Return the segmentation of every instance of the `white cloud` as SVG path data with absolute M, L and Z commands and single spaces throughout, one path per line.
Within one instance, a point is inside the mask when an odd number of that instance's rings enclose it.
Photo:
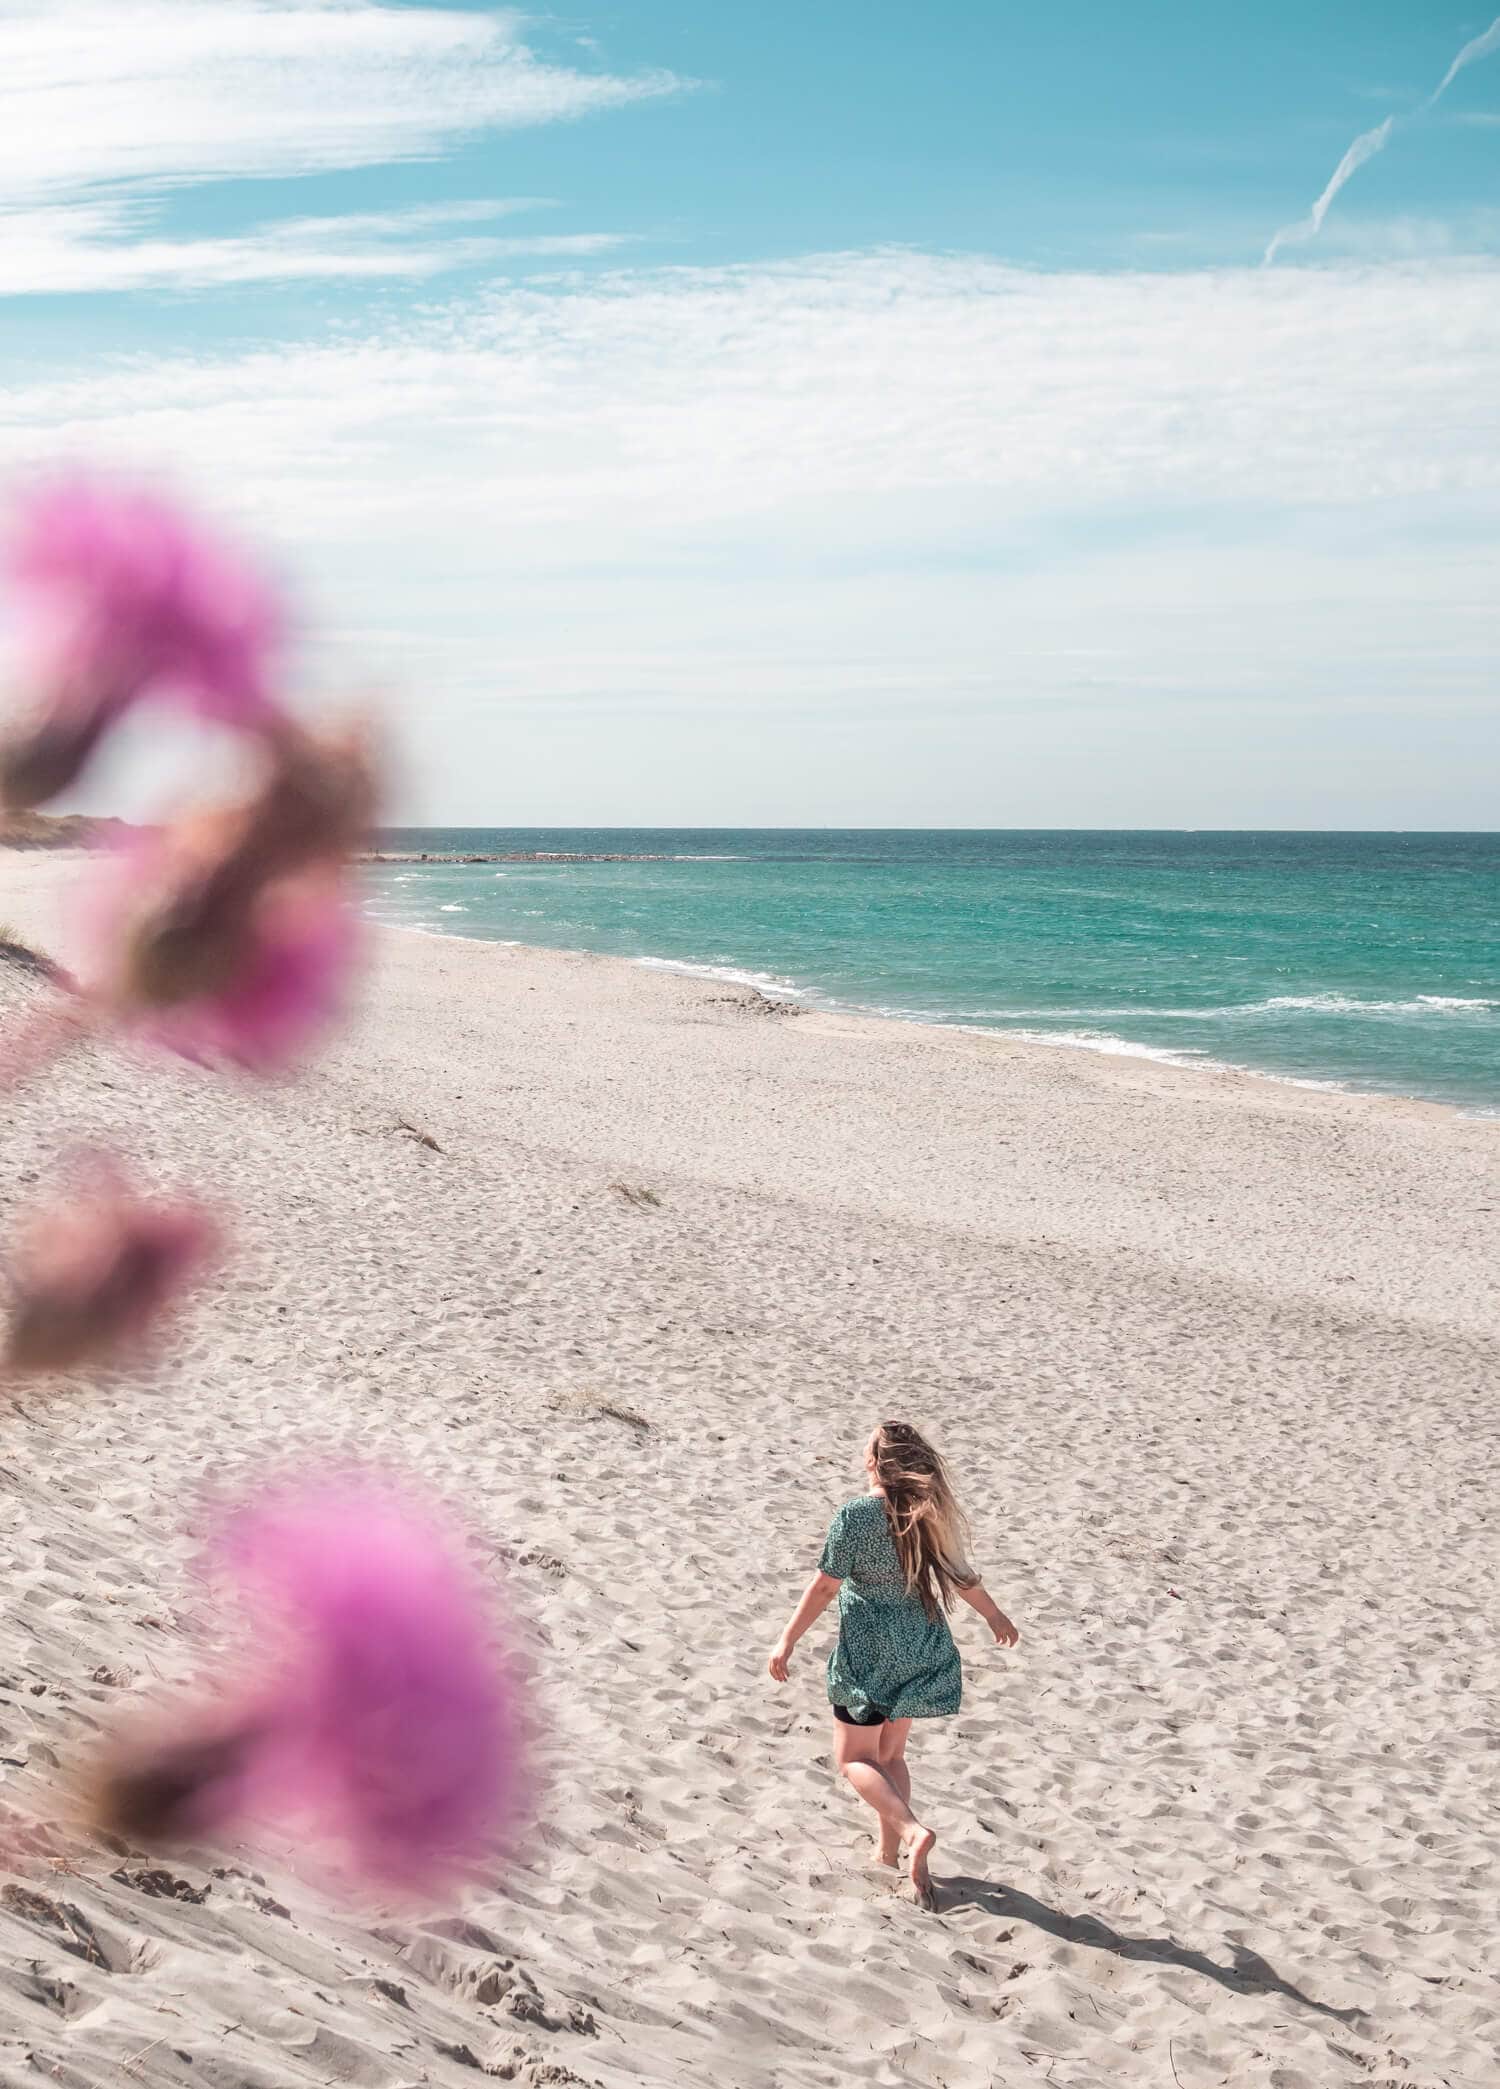
M 1344 258 L 1355 257 L 1368 261 L 1436 261 L 1443 258 L 1500 256 L 1500 206 L 1475 204 L 1456 207 L 1439 215 L 1413 211 L 1379 217 L 1362 216 L 1337 219 L 1324 229 L 1321 242 L 1325 254 Z
M 625 236 L 605 233 L 460 234 L 452 228 L 477 225 L 527 206 L 503 202 L 305 219 L 282 219 L 239 235 L 174 239 L 138 231 L 143 215 L 137 207 L 113 201 L 0 210 L 0 296 L 151 289 L 191 289 L 314 279 L 428 278 L 457 267 L 518 257 L 578 258 L 604 253 L 630 243 Z
M 673 91 L 684 83 L 661 71 L 624 76 L 580 71 L 543 60 L 524 42 L 520 15 L 338 0 L 10 0 L 0 7 L 0 194 L 12 201 L 73 196 L 94 185 L 124 181 L 147 187 L 220 178 L 284 176 L 433 156 L 464 137 L 492 128 L 550 123 Z
M 331 521 L 356 529 L 387 507 L 469 510 L 526 534 L 539 524 L 618 526 L 654 535 L 830 501 L 940 493 L 957 519 L 1139 502 L 1336 504 L 1390 496 L 1500 489 L 1500 271 L 1485 261 L 1375 269 L 1041 274 L 981 260 L 893 253 L 823 257 L 778 266 L 626 272 L 507 288 L 348 343 L 277 346 L 245 357 L 190 356 L 23 383 L 0 420 L 0 445 L 12 458 L 45 445 L 37 430 L 235 478 L 247 497 L 321 536 Z
M 1046 276 L 972 259 L 894 253 L 826 257 L 778 267 L 630 272 L 514 288 L 355 340 L 21 379 L 0 396 L 0 467 L 14 471 L 63 453 L 171 469 L 248 520 L 306 571 L 337 670 L 387 669 L 408 693 L 422 808 L 477 817 L 749 818 L 822 817 L 1043 818 L 1040 799 L 994 801 L 989 772 L 1015 760 L 1053 780 L 1046 817 L 1098 818 L 1104 807 L 1065 792 L 1080 731 L 1128 778 L 1151 766 L 1151 733 L 1198 734 L 1227 761 L 1261 764 L 1267 734 L 1311 734 L 1336 718 L 1413 719 L 1426 705 L 1451 721 L 1411 763 L 1451 761 L 1461 789 L 1480 789 L 1500 622 L 1487 551 L 1500 516 L 1500 267 L 1479 261 L 1398 268 Z M 1143 819 L 1168 816 L 1161 794 L 1132 802 Z
M 431 242 L 398 255 L 373 251 L 367 220 L 329 226 L 317 244 L 292 231 L 301 253 L 283 254 L 287 233 L 268 230 L 230 239 L 167 239 L 156 230 L 163 198 L 172 189 L 224 179 L 286 177 L 433 158 L 488 130 L 556 122 L 679 91 L 685 83 L 662 71 L 619 74 L 550 62 L 528 44 L 522 16 L 353 0 L 0 0 L 0 292 L 236 282 L 286 275 L 425 274 L 482 255 L 459 241 Z M 599 237 L 589 246 L 527 248 L 523 251 L 597 251 Z

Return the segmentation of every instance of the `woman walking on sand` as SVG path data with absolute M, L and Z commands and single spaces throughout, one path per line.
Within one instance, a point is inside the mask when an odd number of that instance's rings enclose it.
M 835 1714 L 835 1764 L 854 1789 L 880 1818 L 880 1861 L 895 1866 L 905 1853 L 913 1889 L 924 1904 L 932 1898 L 928 1859 L 937 1837 L 913 1814 L 905 1748 L 913 1719 L 950 1716 L 961 1708 L 961 1662 L 945 1616 L 956 1595 L 980 1614 L 1001 1646 L 1014 1646 L 1019 1636 L 966 1561 L 964 1520 L 939 1453 L 908 1423 L 885 1422 L 875 1431 L 864 1456 L 871 1489 L 836 1512 L 819 1566 L 767 1664 L 774 1681 L 786 1682 L 791 1651 L 835 1597 L 839 1597 L 839 1638 L 828 1664 L 828 1694 Z

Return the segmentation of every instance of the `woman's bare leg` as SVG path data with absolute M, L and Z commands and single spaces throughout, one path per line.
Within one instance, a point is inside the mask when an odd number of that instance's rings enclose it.
M 911 1793 L 911 1776 L 905 1757 L 905 1749 L 912 1721 L 907 1719 L 889 1721 L 879 1730 L 880 1742 L 877 1763 L 885 1776 L 910 1811 Z M 901 1852 L 899 1833 L 882 1818 L 878 1840 L 880 1862 L 892 1866 L 899 1864 Z
M 836 1722 L 835 1759 L 838 1768 L 859 1796 L 879 1815 L 883 1830 L 888 1829 L 895 1835 L 898 1854 L 905 1852 L 913 1890 L 924 1903 L 931 1896 L 928 1860 L 936 1835 L 917 1820 L 900 1790 L 880 1762 L 882 1728 L 857 1727 Z

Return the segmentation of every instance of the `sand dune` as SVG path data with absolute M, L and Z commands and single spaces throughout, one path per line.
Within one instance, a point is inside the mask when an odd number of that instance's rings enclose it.
M 49 1085 L 9 1098 L 0 1195 L 7 1213 L 45 1181 L 57 1140 L 120 1137 L 149 1177 L 205 1181 L 235 1212 L 237 1257 L 150 1378 L 22 1397 L 0 1456 L 6 1599 L 0 1627 L 0 1770 L 8 1884 L 0 1886 L 0 2084 L 399 2088 L 475 2082 L 813 2089 L 826 2085 L 1451 2089 L 1493 2081 L 1500 1999 L 1492 1968 L 1499 1811 L 1496 1469 L 1498 1127 L 1445 1112 L 851 1018 L 765 1015 L 734 989 L 616 963 L 389 933 L 358 1025 L 294 1087 L 258 1090 L 122 1051 L 80 1053 Z M 354 1911 L 300 1879 L 290 1851 L 142 1855 L 84 1839 L 66 1822 L 59 1781 L 98 1727 L 186 1660 L 197 1505 L 205 1486 L 338 1448 L 401 1464 L 460 1496 L 528 1622 L 551 1739 L 544 1820 L 515 1870 L 453 1906 Z M 763 1659 L 858 1468 L 862 1434 L 886 1411 L 918 1419 L 949 1449 L 970 1502 L 987 1579 L 1025 1634 L 1010 1656 L 965 1624 L 966 1710 L 914 1743 L 917 1794 L 938 1828 L 939 1909 L 925 1915 L 868 1862 L 869 1820 L 832 1779 L 817 1635 L 778 1692 Z M 0 917 L 67 956 L 53 913 L 63 862 L 0 858 Z M 15 1022 L 46 985 L 0 967 L 0 1024 Z

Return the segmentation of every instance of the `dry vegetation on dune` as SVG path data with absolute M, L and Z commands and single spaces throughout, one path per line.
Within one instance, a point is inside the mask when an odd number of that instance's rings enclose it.
M 112 817 L 96 817 L 81 815 L 50 815 L 34 812 L 0 812 L 0 849 L 70 849 L 94 847 L 115 841 L 133 831 L 129 823 Z
M 0 964 L 49 980 L 59 980 L 62 976 L 60 969 L 51 958 L 31 945 L 19 932 L 6 923 L 0 921 Z

